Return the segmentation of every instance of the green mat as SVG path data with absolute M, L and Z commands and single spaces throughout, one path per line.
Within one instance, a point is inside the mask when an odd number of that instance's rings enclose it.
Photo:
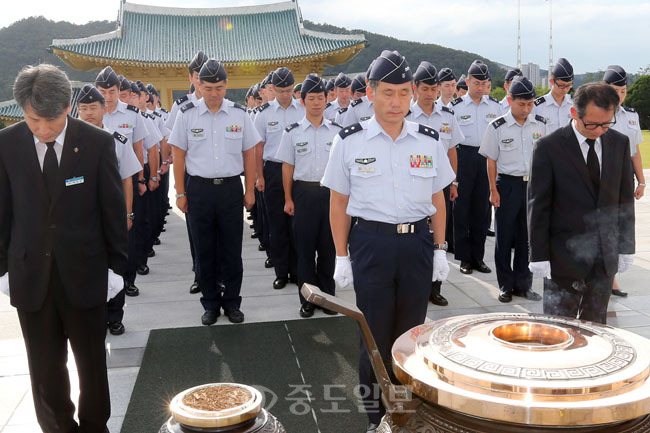
M 266 395 L 266 406 L 284 425 L 288 433 L 308 433 L 363 432 L 368 421 L 359 403 L 358 380 L 359 335 L 357 324 L 347 317 L 222 326 L 156 330 L 151 332 L 137 379 L 122 427 L 122 433 L 155 433 L 169 416 L 168 405 L 171 398 L 181 391 L 200 384 L 216 382 L 235 382 L 255 386 Z

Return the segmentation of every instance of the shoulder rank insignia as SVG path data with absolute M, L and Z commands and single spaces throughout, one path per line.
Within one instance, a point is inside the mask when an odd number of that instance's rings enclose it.
M 153 111 L 152 114 L 158 117 L 162 117 L 162 114 L 159 113 L 155 111 Z
M 547 122 L 546 118 L 542 116 L 538 115 L 535 115 L 535 120 L 541 122 L 541 123 L 546 124 Z
M 117 140 L 124 144 L 126 144 L 128 140 L 129 139 L 125 136 L 116 131 L 113 133 L 113 137 Z
M 434 129 L 430 127 L 425 125 L 419 124 L 419 127 L 418 132 L 425 135 L 429 136 L 437 140 L 439 139 L 439 135 L 437 131 Z
M 355 124 L 348 126 L 344 128 L 339 131 L 339 136 L 343 139 L 357 132 L 359 132 L 363 129 L 360 123 L 355 123 Z
M 343 128 L 342 126 L 334 121 L 330 121 L 331 124 L 337 127 L 342 128 Z
M 376 158 L 375 157 L 372 157 L 368 158 L 359 158 L 355 159 L 355 162 L 361 164 L 365 165 L 370 164 L 376 162 Z
M 167 114 L 169 113 L 169 111 L 163 108 L 160 108 L 160 112 L 161 111 Z
M 540 97 L 536 99 L 534 103 L 536 105 L 534 106 L 538 106 L 546 101 L 544 96 L 540 96 Z
M 451 102 L 452 106 L 458 105 L 459 103 L 463 101 L 463 99 L 461 98 L 457 98 Z
M 127 105 L 127 109 L 133 111 L 137 113 L 140 111 L 138 107 L 131 105 Z
M 362 100 L 364 99 L 360 98 L 356 100 L 355 100 L 350 103 L 351 106 L 354 107 L 364 101 Z
M 409 110 L 405 117 L 405 118 L 411 115 L 413 113 L 411 112 L 413 111 Z
M 260 106 L 259 107 L 259 112 L 262 112 L 263 111 L 271 105 L 268 102 Z
M 245 107 L 238 103 L 234 103 L 233 106 L 235 108 L 242 109 L 240 110 L 247 111 L 247 109 Z
M 635 113 L 638 111 L 634 108 L 630 107 L 622 106 L 623 109 L 628 112 Z
M 448 107 L 443 105 L 441 108 L 442 111 L 450 113 L 451 113 L 453 116 L 454 112 L 451 108 Z
M 329 108 L 332 104 L 331 102 L 328 102 L 325 107 L 325 109 Z
M 494 102 L 499 103 L 499 101 L 495 98 L 493 96 L 489 96 L 489 100 L 493 101 Z
M 286 132 L 289 132 L 298 126 L 299 126 L 299 123 L 295 123 L 288 125 L 285 129 Z
M 492 122 L 492 126 L 496 129 L 497 129 L 501 126 L 506 123 L 506 121 L 504 117 L 499 117 Z
M 346 112 L 348 109 L 348 107 L 342 107 L 344 108 L 340 108 L 338 111 L 338 114 L 342 114 Z
M 189 100 L 189 96 L 187 95 L 184 96 L 176 100 L 175 103 L 176 105 L 180 105 Z
M 184 113 L 189 110 L 195 107 L 195 105 L 191 102 L 185 105 L 180 109 L 182 113 Z

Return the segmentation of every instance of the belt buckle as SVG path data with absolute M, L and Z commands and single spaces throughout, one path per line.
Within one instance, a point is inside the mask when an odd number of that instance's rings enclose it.
M 522 178 L 524 182 L 528 182 L 529 180 L 529 175 L 524 175 Z
M 217 178 L 213 179 L 213 184 L 216 185 L 221 185 L 223 183 L 223 179 L 221 178 Z
M 403 223 L 401 224 L 397 224 L 397 233 L 399 234 L 403 234 L 414 233 L 414 228 L 415 226 L 409 223 Z

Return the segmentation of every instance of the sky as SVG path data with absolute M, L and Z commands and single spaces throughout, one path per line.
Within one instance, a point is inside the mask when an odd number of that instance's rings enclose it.
M 490 59 L 511 66 L 517 64 L 517 0 L 464 0 L 458 1 L 422 0 L 298 0 L 304 19 L 353 29 L 358 28 L 406 40 L 437 44 L 451 48 L 477 53 Z M 650 51 L 646 42 L 650 40 L 650 0 L 553 0 L 553 58 L 566 57 L 573 65 L 576 73 L 593 72 L 606 69 L 609 64 L 619 64 L 630 74 L 650 65 Z M 29 16 L 40 15 L 56 21 L 63 20 L 81 24 L 94 20 L 116 20 L 121 0 L 21 0 L 18 7 L 4 8 L 0 18 L 0 29 Z M 549 61 L 549 0 L 521 0 L 521 29 L 522 63 L 533 62 L 547 70 Z M 176 7 L 226 7 L 278 2 L 271 0 L 128 0 L 134 3 Z M 435 59 L 429 60 L 440 68 Z

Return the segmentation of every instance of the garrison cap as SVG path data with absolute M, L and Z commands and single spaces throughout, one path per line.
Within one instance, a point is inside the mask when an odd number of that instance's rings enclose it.
M 251 86 L 247 91 L 245 97 L 246 101 L 249 97 L 251 97 L 253 93 L 253 86 Z
M 227 75 L 226 71 L 222 65 L 215 59 L 208 59 L 201 68 L 199 75 L 200 80 L 211 83 L 217 83 L 226 79 Z
M 130 91 L 131 87 L 131 82 L 122 75 L 118 75 L 119 86 L 119 90 L 120 92 L 125 91 Z
M 142 93 L 143 92 L 149 93 L 146 87 L 142 81 L 138 80 L 137 79 L 136 84 Z
M 293 90 L 294 92 L 301 91 L 302 87 L 302 83 L 298 83 L 294 86 Z
M 273 71 L 271 71 L 262 81 L 260 85 L 260 88 L 265 88 L 267 84 L 270 84 L 273 73 Z
M 519 76 L 523 76 L 523 75 L 522 71 L 518 68 L 512 68 L 507 71 L 507 72 L 504 80 L 507 82 L 512 80 L 516 77 Z
M 607 68 L 604 74 L 603 79 L 606 83 L 618 86 L 623 86 L 627 85 L 627 78 L 625 70 L 621 66 L 615 65 L 611 65 L 607 67 Z
M 359 92 L 366 93 L 366 79 L 364 75 L 362 74 L 358 74 L 353 80 L 351 86 L 351 90 L 354 94 L 354 92 Z
M 135 82 L 131 82 L 131 92 L 140 95 L 141 92 L 139 87 Z
M 158 91 L 152 83 L 148 83 L 146 86 L 147 91 L 153 95 L 159 96 L 159 92 Z
M 326 90 L 329 92 L 335 89 L 335 78 L 330 78 L 326 83 Z
M 489 79 L 489 73 L 488 66 L 480 60 L 475 60 L 470 66 L 468 70 L 467 77 L 471 76 L 481 81 Z
M 191 84 L 189 89 L 189 93 L 194 93 L 196 89 L 195 88 L 194 84 Z
M 347 75 L 342 72 L 338 74 L 338 75 L 335 79 L 334 83 L 336 88 L 345 88 L 350 86 L 351 84 L 351 80 Z
M 465 74 L 462 74 L 458 80 L 456 87 L 457 89 L 461 89 L 468 90 L 467 81 L 466 83 L 466 78 Z
M 406 58 L 397 51 L 384 50 L 379 57 L 376 58 L 373 65 L 368 78 L 369 81 L 378 81 L 393 84 L 402 84 L 413 80 L 413 76 Z
M 309 74 L 306 78 L 302 84 L 301 89 L 301 97 L 303 98 L 309 93 L 326 93 L 325 83 L 323 79 L 321 79 L 318 75 L 314 74 Z
M 574 81 L 574 73 L 572 65 L 570 64 L 568 60 L 564 58 L 560 58 L 552 70 L 552 74 L 554 78 L 564 81 Z
M 530 80 L 523 76 L 514 77 L 510 86 L 509 93 L 515 98 L 530 100 L 536 98 L 536 92 L 534 87 Z
M 428 85 L 434 85 L 439 83 L 437 70 L 434 65 L 427 61 L 422 61 L 418 67 L 414 75 L 414 80 L 417 82 L 422 82 Z
M 119 81 L 117 75 L 114 71 L 111 66 L 107 66 L 101 71 L 100 71 L 95 80 L 95 85 L 101 87 L 105 89 L 111 88 L 114 86 L 119 86 Z
M 76 104 L 88 104 L 99 101 L 103 105 L 105 105 L 105 99 L 96 87 L 90 84 L 85 84 L 80 90 L 76 100 Z
M 441 82 L 448 81 L 452 81 L 456 80 L 456 77 L 451 68 L 442 68 L 438 73 L 438 81 Z
M 202 51 L 198 51 L 190 63 L 189 68 L 192 72 L 200 72 L 200 71 L 202 67 L 208 59 L 207 55 Z
M 257 84 L 253 86 L 252 91 L 252 96 L 256 99 L 257 99 L 261 100 L 262 98 L 259 92 L 260 92 L 261 83 L 257 83 Z
M 366 74 L 365 76 L 367 80 L 370 75 L 370 73 L 373 66 L 374 66 L 375 60 L 373 60 L 370 64 L 366 72 Z
M 276 87 L 285 88 L 294 85 L 295 81 L 294 75 L 287 67 L 281 67 L 273 72 L 271 80 L 271 84 Z

